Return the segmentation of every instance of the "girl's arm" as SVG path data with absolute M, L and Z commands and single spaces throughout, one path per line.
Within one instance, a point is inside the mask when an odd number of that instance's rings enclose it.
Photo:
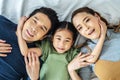
M 80 68 L 85 67 L 91 64 L 92 63 L 87 62 L 83 62 L 88 59 L 92 58 L 94 57 L 89 55 L 91 54 L 83 54 L 79 53 L 68 65 L 68 71 L 72 80 L 81 80 L 80 76 L 79 76 L 75 70 L 76 70 Z M 88 56 L 89 56 L 89 57 L 88 58 Z
M 72 80 L 82 80 L 78 74 L 77 74 L 75 70 L 68 70 L 68 71 L 70 75 Z
M 21 52 L 23 56 L 26 56 L 28 53 L 29 52 L 31 51 L 37 53 L 40 57 L 41 54 L 41 52 L 40 48 L 28 48 L 26 41 L 23 39 L 22 34 L 22 29 L 24 24 L 27 19 L 26 17 L 22 17 L 20 20 L 18 25 L 16 35 L 17 33 L 19 47 Z
M 24 58 L 26 66 L 26 69 L 27 73 L 31 80 L 38 80 L 39 78 L 40 65 L 39 56 L 36 54 L 31 52 L 27 54 L 29 55 L 24 57 Z
M 96 61 L 98 58 L 102 50 L 102 49 L 106 35 L 106 33 L 107 27 L 105 23 L 101 21 L 100 24 L 101 30 L 101 34 L 99 40 L 92 53 L 90 54 L 94 56 L 94 57 L 86 61 L 90 62 L 94 62 L 92 63 L 96 62 Z
M 17 32 L 16 33 L 18 38 L 18 42 L 20 50 L 23 56 L 26 56 L 28 52 L 28 47 L 26 42 L 22 37 L 22 31 L 25 21 L 26 23 L 27 17 L 22 17 L 19 22 L 17 28 Z

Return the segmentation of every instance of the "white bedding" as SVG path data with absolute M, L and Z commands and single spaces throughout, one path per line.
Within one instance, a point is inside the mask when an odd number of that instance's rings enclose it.
M 17 23 L 21 16 L 25 15 L 28 16 L 30 12 L 37 8 L 44 6 L 49 7 L 55 10 L 58 14 L 59 19 L 60 21 L 65 20 L 70 21 L 72 12 L 76 9 L 80 7 L 87 6 L 92 8 L 96 10 L 100 13 L 101 13 L 102 16 L 106 18 L 109 23 L 114 24 L 118 24 L 120 19 L 120 7 L 119 3 L 120 5 L 120 0 L 0 0 L 0 15 L 4 15 L 5 16 L 14 22 Z M 77 38 L 80 39 L 76 41 L 77 44 L 82 42 L 83 40 L 84 42 L 84 38 L 80 37 Z
M 57 11 L 58 15 L 60 20 L 66 20 L 70 21 L 72 11 L 73 11 L 78 8 L 80 7 L 87 6 L 91 7 L 91 8 L 95 9 L 103 15 L 110 23 L 114 24 L 118 23 L 120 19 L 120 14 L 119 16 L 120 10 L 120 4 L 119 6 L 120 0 L 0 0 L 0 14 L 1 14 L 7 17 L 13 21 L 13 22 L 17 23 L 20 17 L 24 15 L 28 15 L 30 12 L 36 8 L 38 8 L 42 6 L 46 6 L 52 8 Z
M 43 6 L 52 8 L 53 9 L 58 13 L 58 16 L 60 21 L 65 20 L 70 21 L 71 19 L 71 15 L 74 10 L 80 7 L 87 6 L 92 8 L 96 10 L 100 13 L 101 13 L 102 16 L 105 17 L 108 22 L 112 24 L 118 24 L 120 19 L 120 4 L 119 6 L 120 0 L 0 0 L 0 14 L 5 16 L 14 22 L 17 23 L 21 16 L 25 15 L 28 16 L 29 14 L 30 13 L 35 9 Z M 80 44 L 80 43 L 84 42 L 84 38 L 79 35 L 78 40 L 77 39 L 76 44 Z

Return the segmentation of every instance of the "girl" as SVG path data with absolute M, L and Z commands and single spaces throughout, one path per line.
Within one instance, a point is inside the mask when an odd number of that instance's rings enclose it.
M 80 8 L 73 12 L 72 17 L 72 21 L 75 27 L 81 35 L 89 39 L 89 41 L 87 41 L 88 47 L 93 50 L 92 51 L 91 55 L 95 55 L 93 56 L 95 57 L 90 60 L 87 61 L 92 62 L 96 63 L 95 64 L 94 70 L 96 74 L 100 80 L 120 80 L 120 77 L 117 75 L 120 75 L 120 71 L 118 71 L 118 70 L 120 66 L 120 58 L 119 54 L 120 52 L 119 47 L 120 43 L 119 39 L 120 41 L 120 33 L 115 33 L 113 29 L 107 29 L 107 23 L 108 24 L 106 20 L 99 15 L 99 13 L 87 7 L 82 7 L 84 8 Z M 99 59 L 97 62 L 98 57 Z M 112 69 L 111 67 L 112 65 Z M 107 30 L 107 33 L 106 31 Z
M 40 73 L 40 80 L 68 80 L 70 79 L 69 75 L 71 76 L 72 80 L 81 80 L 80 78 L 77 74 L 75 70 L 76 70 L 82 67 L 89 65 L 91 63 L 83 62 L 83 61 L 87 59 L 90 59 L 85 57 L 89 55 L 90 54 L 84 55 L 78 54 L 79 50 L 72 47 L 77 36 L 77 34 L 76 30 L 71 23 L 67 22 L 61 22 L 56 28 L 54 32 L 53 30 L 52 36 L 53 34 L 52 38 L 47 38 L 42 41 L 43 42 L 39 42 L 38 41 L 37 46 L 41 47 L 39 48 L 33 48 L 32 51 L 38 53 L 40 53 L 41 56 L 42 54 L 41 58 L 44 62 L 43 66 L 42 67 Z M 21 52 L 24 54 L 24 52 L 28 51 L 30 49 L 26 48 L 25 47 L 25 51 L 22 51 L 24 49 L 21 49 Z M 26 47 L 24 46 L 28 47 L 27 46 L 20 43 L 19 43 L 21 48 L 22 46 Z M 26 63 L 30 62 L 26 60 Z M 29 59 L 31 62 L 30 58 L 29 56 Z M 22 43 L 22 38 L 21 41 Z

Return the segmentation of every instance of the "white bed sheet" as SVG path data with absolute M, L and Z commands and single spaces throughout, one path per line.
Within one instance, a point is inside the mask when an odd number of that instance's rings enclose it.
M 0 15 L 2 15 L 6 17 L 12 21 L 16 23 L 18 23 L 18 19 L 19 20 L 21 16 L 28 16 L 29 14 L 30 13 L 35 9 L 43 6 L 52 8 L 53 9 L 58 13 L 59 20 L 61 21 L 65 20 L 70 21 L 71 19 L 71 15 L 74 10 L 80 7 L 87 6 L 92 8 L 96 10 L 100 13 L 101 13 L 102 16 L 106 18 L 109 23 L 114 24 L 118 24 L 120 20 L 120 7 L 119 3 L 120 5 L 120 0 L 0 0 Z M 79 35 L 78 40 L 77 39 L 76 44 L 80 44 L 80 43 L 84 42 L 85 39 Z
M 14 22 L 17 23 L 20 17 L 24 15 L 28 16 L 31 11 L 33 11 L 33 10 L 42 6 L 50 7 L 51 8 L 55 10 L 58 14 L 59 18 L 61 21 L 64 20 L 70 21 L 71 15 L 74 10 L 80 7 L 87 6 L 91 7 L 91 8 L 95 9 L 103 15 L 108 21 L 109 22 L 113 24 L 117 24 L 118 23 L 120 19 L 120 14 L 119 16 L 120 10 L 120 4 L 119 6 L 120 0 L 0 0 L 0 14 L 5 16 Z
M 120 10 L 120 4 L 119 6 L 120 0 L 0 0 L 0 14 L 7 17 L 7 18 L 16 23 L 18 23 L 18 19 L 19 20 L 21 16 L 28 16 L 34 9 L 42 7 L 42 6 L 49 7 L 55 10 L 57 13 L 60 21 L 66 20 L 69 21 L 71 20 L 71 15 L 74 10 L 84 6 L 87 6 L 92 8 L 96 10 L 100 13 L 101 13 L 102 16 L 105 17 L 108 22 L 112 24 L 118 24 L 120 20 L 120 14 L 119 16 Z M 85 38 L 84 38 L 79 35 L 77 40 L 76 41 L 76 45 L 84 42 Z

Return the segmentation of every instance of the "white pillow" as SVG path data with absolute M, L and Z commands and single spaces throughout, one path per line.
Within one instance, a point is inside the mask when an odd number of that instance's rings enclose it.
M 59 19 L 60 21 L 65 20 L 70 21 L 72 12 L 76 9 L 80 7 L 87 6 L 92 8 L 96 10 L 100 13 L 101 13 L 102 16 L 106 18 L 109 23 L 116 24 L 118 23 L 120 19 L 120 14 L 119 16 L 120 10 L 120 4 L 119 6 L 120 0 L 36 0 L 38 1 L 34 0 L 18 0 L 20 1 L 16 0 L 0 0 L 0 14 L 1 14 L 12 20 L 13 22 L 17 23 L 20 17 L 24 15 L 29 15 L 29 13 L 31 13 L 34 9 L 44 6 L 49 7 L 53 9 L 58 13 Z
M 86 5 L 91 1 L 93 0 L 0 0 L 0 14 L 4 15 L 5 16 L 14 22 L 17 23 L 20 17 L 24 15 L 27 15 L 28 17 L 29 13 L 31 13 L 34 9 L 44 6 L 49 7 L 55 10 L 56 10 L 56 11 L 58 14 L 59 18 L 61 21 L 64 20 L 69 20 L 70 22 L 70 16 L 71 18 L 72 11 L 78 8 Z
M 81 7 L 86 6 L 90 7 L 96 10 L 104 17 L 105 17 L 108 22 L 112 24 L 118 24 L 120 19 L 120 14 L 119 16 L 120 10 L 120 4 L 119 6 L 120 0 L 0 0 L 0 14 L 5 16 L 12 21 L 16 23 L 18 23 L 18 19 L 19 20 L 21 16 L 26 16 L 24 15 L 28 16 L 34 9 L 42 7 L 42 6 L 49 7 L 55 10 L 58 14 L 59 20 L 61 21 L 65 20 L 70 21 L 71 19 L 71 15 L 73 11 Z M 84 42 L 84 38 L 82 38 L 79 36 L 76 42 L 76 44 L 80 44 L 80 43 Z
M 114 25 L 115 24 L 119 24 L 120 18 L 120 0 L 93 0 L 88 6 L 94 9 L 100 13 L 109 23 Z

